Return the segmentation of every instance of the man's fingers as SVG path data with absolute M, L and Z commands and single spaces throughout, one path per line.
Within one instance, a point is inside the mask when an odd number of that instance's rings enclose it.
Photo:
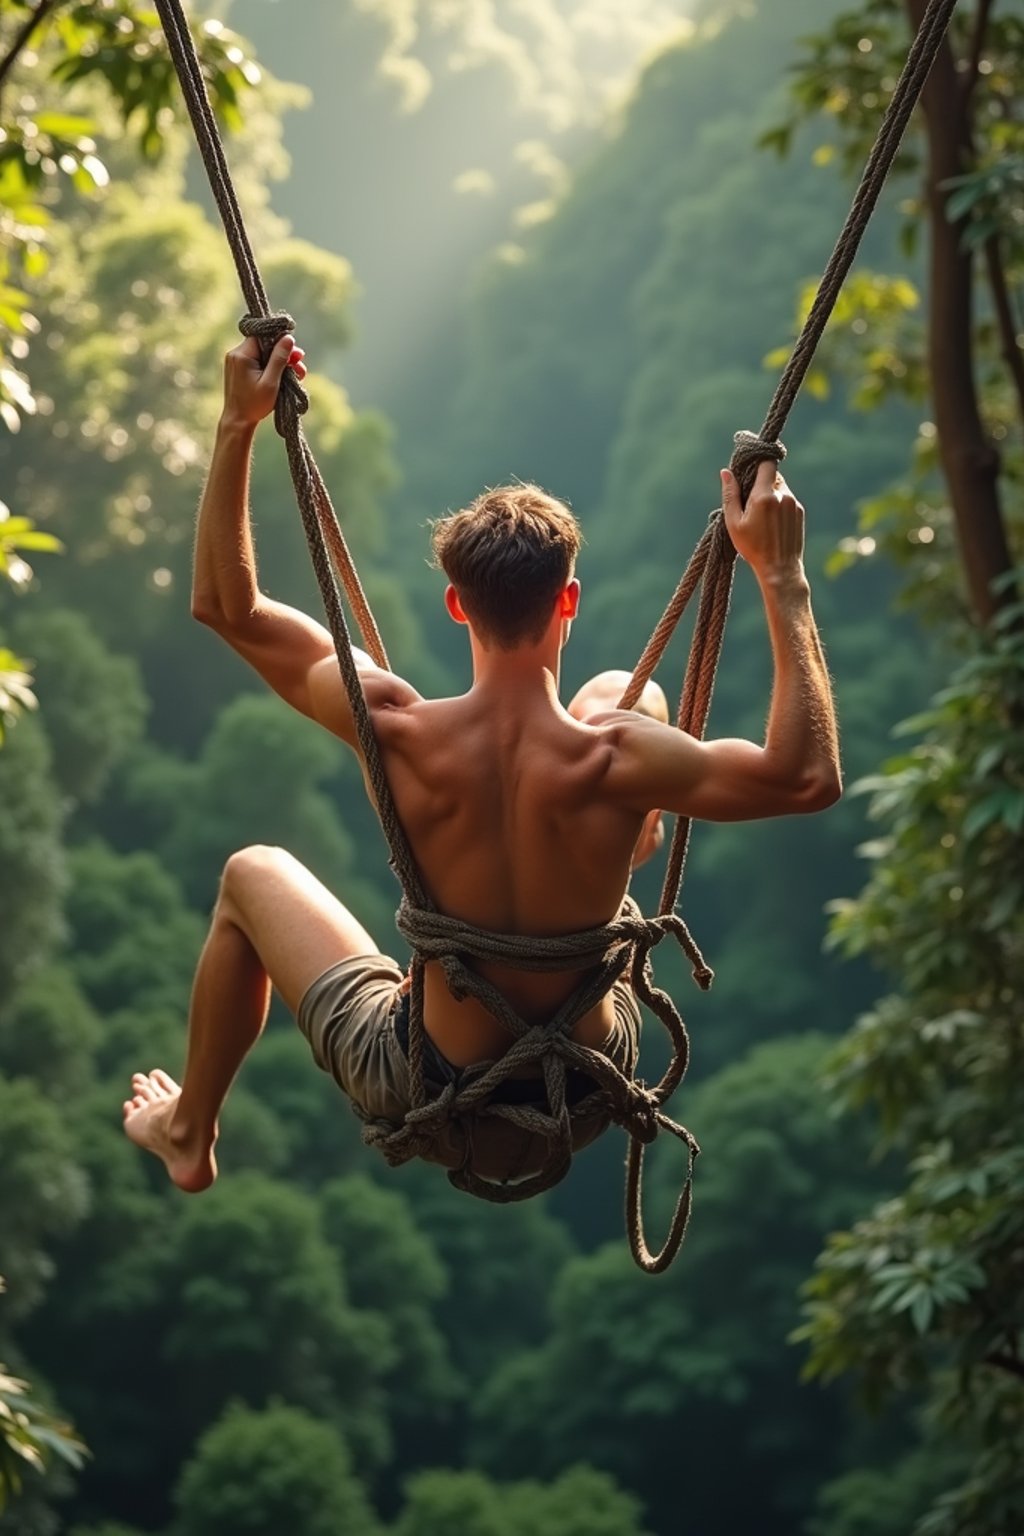
M 270 386 L 277 387 L 280 383 L 284 370 L 289 364 L 295 349 L 295 340 L 293 336 L 287 334 L 275 345 L 268 359 L 263 372 L 263 382 Z
M 753 490 L 763 494 L 770 494 L 775 490 L 778 473 L 778 464 L 773 460 L 764 460 L 759 464 Z
M 739 516 L 742 511 L 742 506 L 738 482 L 729 470 L 723 469 L 721 473 L 723 504 L 723 510 L 727 519 Z

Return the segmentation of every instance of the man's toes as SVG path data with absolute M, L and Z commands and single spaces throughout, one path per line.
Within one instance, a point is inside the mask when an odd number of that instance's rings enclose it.
M 167 1094 L 176 1094 L 180 1091 L 178 1083 L 168 1074 L 161 1069 L 156 1068 L 150 1074 L 151 1080 Z

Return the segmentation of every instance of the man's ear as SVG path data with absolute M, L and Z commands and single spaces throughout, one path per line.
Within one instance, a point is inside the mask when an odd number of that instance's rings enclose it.
M 560 596 L 560 603 L 559 618 L 566 620 L 574 620 L 578 614 L 581 590 L 581 585 L 578 578 L 573 578 L 564 589 Z
M 450 583 L 445 590 L 445 603 L 447 611 L 454 622 L 463 625 L 469 624 L 468 618 L 462 606 L 456 590 Z

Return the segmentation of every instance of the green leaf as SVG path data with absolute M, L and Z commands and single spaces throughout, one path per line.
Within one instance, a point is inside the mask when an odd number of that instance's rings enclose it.
M 54 112 L 44 112 L 36 115 L 34 121 L 39 131 L 50 136 L 70 139 L 94 135 L 98 132 L 96 123 L 90 118 Z
M 988 796 L 973 806 L 964 819 L 962 831 L 965 838 L 969 841 L 975 838 L 990 825 L 1002 816 L 1004 807 L 1004 798 L 1001 791 Z
M 934 1311 L 934 1300 L 930 1291 L 922 1287 L 915 1296 L 911 1308 L 911 1318 L 916 1332 L 923 1335 L 928 1330 Z

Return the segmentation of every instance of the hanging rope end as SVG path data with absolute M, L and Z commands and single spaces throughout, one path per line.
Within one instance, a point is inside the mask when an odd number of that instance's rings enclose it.
M 702 963 L 693 968 L 692 975 L 698 987 L 705 992 L 709 991 L 713 983 L 715 975 L 714 970 Z

